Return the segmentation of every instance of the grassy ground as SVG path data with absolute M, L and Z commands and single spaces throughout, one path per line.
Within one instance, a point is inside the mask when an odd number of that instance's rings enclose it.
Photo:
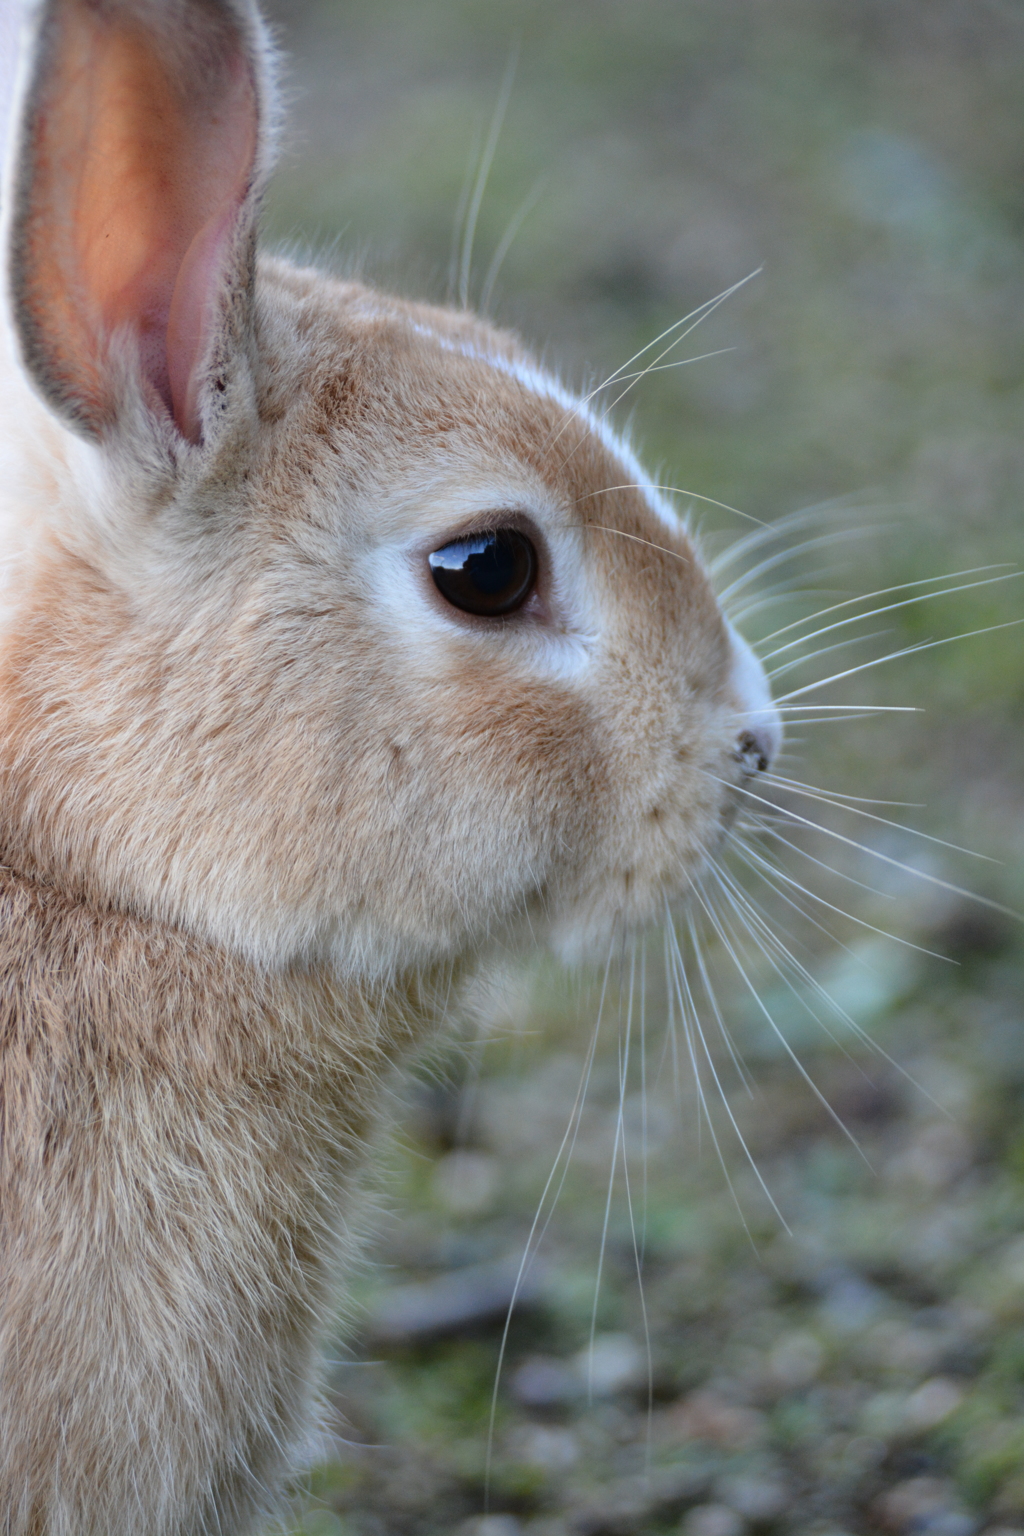
M 566 1129 L 599 1013 L 600 977 L 564 978 L 546 968 L 484 977 L 467 1039 L 416 1079 L 386 1185 L 391 1214 L 360 1292 L 363 1322 L 331 1371 L 339 1447 L 307 1488 L 307 1535 L 627 1536 L 643 1532 L 927 1533 L 950 1536 L 1024 1528 L 1024 1046 L 1020 927 L 996 911 L 898 869 L 890 859 L 1021 910 L 1021 631 L 1011 628 L 915 654 L 805 697 L 837 704 L 915 705 L 922 712 L 790 730 L 786 775 L 848 794 L 914 802 L 920 809 L 861 807 L 1000 860 L 981 863 L 777 786 L 782 816 L 818 814 L 871 851 L 819 837 L 784 868 L 860 921 L 813 907 L 827 936 L 748 870 L 744 887 L 845 1015 L 800 1001 L 731 916 L 729 933 L 780 1031 L 776 1035 L 718 942 L 707 949 L 715 989 L 750 1082 L 746 1087 L 706 1006 L 710 1054 L 694 1046 L 712 1109 L 704 1125 L 676 1006 L 674 1044 L 661 936 L 612 967 L 586 1104 L 543 1243 L 511 1325 L 498 1389 L 485 1518 L 488 1428 L 506 1297 Z M 686 312 L 760 269 L 668 358 L 718 355 L 648 376 L 616 408 L 668 482 L 686 488 L 714 552 L 751 526 L 701 496 L 774 522 L 811 503 L 829 505 L 774 546 L 796 552 L 758 582 L 795 584 L 747 620 L 758 635 L 851 595 L 1019 558 L 1024 459 L 1024 11 L 999 0 L 417 0 L 282 0 L 275 10 L 292 65 L 293 126 L 269 211 L 272 237 L 410 293 L 483 295 L 575 382 L 602 378 Z M 1013 581 L 910 605 L 827 638 L 856 641 L 785 675 L 792 688 L 889 651 L 1015 620 L 1024 610 Z M 468 263 L 463 209 L 511 53 L 519 60 Z M 935 954 L 882 940 L 869 923 Z

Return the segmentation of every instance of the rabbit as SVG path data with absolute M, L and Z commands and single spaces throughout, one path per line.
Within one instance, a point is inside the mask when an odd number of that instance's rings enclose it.
M 401 300 L 261 253 L 256 237 L 278 118 L 273 47 L 251 0 L 41 0 L 25 16 L 3 191 L 4 293 L 0 504 L 6 548 L 0 645 L 0 1528 L 4 1536 L 237 1536 L 268 1519 L 317 1426 L 317 1350 L 362 1227 L 360 1196 L 396 1072 L 443 1027 L 461 983 L 492 946 L 543 945 L 572 961 L 653 920 L 694 881 L 728 829 L 741 787 L 778 753 L 781 729 L 759 662 L 724 618 L 694 543 L 620 436 L 538 364 L 516 337 L 467 312 Z

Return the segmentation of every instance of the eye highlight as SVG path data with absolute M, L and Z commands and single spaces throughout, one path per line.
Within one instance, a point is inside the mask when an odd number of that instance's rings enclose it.
M 538 561 L 534 544 L 517 529 L 505 528 L 473 534 L 456 540 L 429 555 L 428 560 L 434 584 L 446 601 L 462 611 L 480 616 L 501 617 L 516 611 L 525 604 L 536 586 Z

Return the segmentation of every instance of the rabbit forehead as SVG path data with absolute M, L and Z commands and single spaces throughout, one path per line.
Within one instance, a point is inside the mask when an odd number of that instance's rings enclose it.
M 557 497 L 570 517 L 586 497 L 633 491 L 617 501 L 650 522 L 652 536 L 683 533 L 682 519 L 645 470 L 627 439 L 612 429 L 605 415 L 535 362 L 516 336 L 466 313 L 393 298 L 356 283 L 333 282 L 313 273 L 290 271 L 265 258 L 260 271 L 268 321 L 274 310 L 291 338 L 295 328 L 317 344 L 305 358 L 301 392 L 310 402 L 307 422 L 321 438 L 333 439 L 349 463 L 370 463 L 370 480 L 403 472 L 414 458 L 421 472 L 457 463 L 460 473 L 472 476 L 477 467 L 522 475 L 525 467 Z M 293 375 L 280 381 L 291 391 L 298 381 Z M 593 507 L 578 515 L 589 521 Z M 325 348 L 325 332 L 334 338 Z
M 627 491 L 635 492 L 634 508 L 642 505 L 662 528 L 677 536 L 684 528 L 674 508 L 647 473 L 628 440 L 612 428 L 605 415 L 595 412 L 590 405 L 594 392 L 585 397 L 575 394 L 522 350 L 513 337 L 475 321 L 468 327 L 462 316 L 439 311 L 429 324 L 419 313 L 407 317 L 409 331 L 429 342 L 444 354 L 455 355 L 519 387 L 508 399 L 512 414 L 521 416 L 523 444 L 541 479 L 561 492 L 569 509 L 577 507 L 587 494 L 594 496 Z M 588 483 L 595 470 L 601 486 Z M 576 462 L 583 446 L 587 449 L 582 462 Z

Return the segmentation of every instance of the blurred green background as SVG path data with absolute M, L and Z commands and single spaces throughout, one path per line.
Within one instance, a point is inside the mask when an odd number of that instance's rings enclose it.
M 748 896 L 814 979 L 806 984 L 727 923 L 779 1035 L 713 940 L 706 960 L 742 1069 L 705 1006 L 709 1051 L 694 1046 L 710 1108 L 703 1124 L 683 1030 L 671 1034 L 662 935 L 614 965 L 571 1159 L 559 1155 L 597 1021 L 601 978 L 501 967 L 482 977 L 460 1040 L 417 1072 L 379 1190 L 378 1237 L 330 1377 L 335 1449 L 297 1493 L 307 1536 L 465 1536 L 917 1532 L 943 1536 L 1024 1529 L 1024 1056 L 1020 924 L 948 886 L 1021 911 L 1023 630 L 1012 627 L 909 654 L 800 700 L 920 711 L 790 727 L 782 775 L 842 794 L 913 803 L 856 815 L 776 785 L 779 812 L 760 845 L 831 907 L 746 871 Z M 289 122 L 267 213 L 270 240 L 293 253 L 417 297 L 482 299 L 577 387 L 599 382 L 674 322 L 756 271 L 665 360 L 702 359 L 647 374 L 615 410 L 664 480 L 682 488 L 713 556 L 752 528 L 718 502 L 779 526 L 778 538 L 723 568 L 723 586 L 763 556 L 779 559 L 738 595 L 763 594 L 744 627 L 761 638 L 834 603 L 911 581 L 924 599 L 825 636 L 777 686 L 797 688 L 888 652 L 1018 620 L 1024 607 L 1014 579 L 934 598 L 947 574 L 1020 561 L 1024 467 L 1024 6 L 1000 0 L 280 0 L 269 8 L 286 55 Z M 489 1420 L 507 1296 L 540 1201 L 547 1228 L 506 1341 L 487 1473 Z M 466 262 L 476 179 L 512 60 L 516 68 Z M 988 857 L 978 861 L 868 818 L 892 818 Z M 792 830 L 794 816 L 822 817 L 847 842 Z

